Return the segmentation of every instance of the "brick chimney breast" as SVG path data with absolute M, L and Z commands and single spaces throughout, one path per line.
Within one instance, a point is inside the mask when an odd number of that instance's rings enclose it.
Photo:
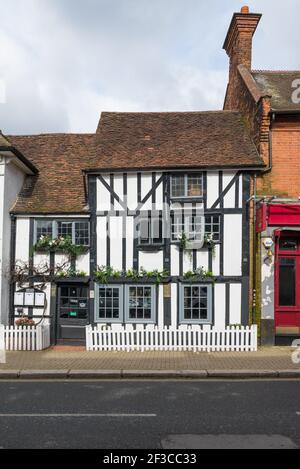
M 249 7 L 247 6 L 243 6 L 241 9 L 241 13 L 245 14 L 249 14 Z
M 249 7 L 243 6 L 240 13 L 235 13 L 231 21 L 223 47 L 230 59 L 229 74 L 229 82 L 226 100 L 226 109 L 236 109 L 236 107 L 232 107 L 234 102 L 234 96 L 235 90 L 238 85 L 238 66 L 241 65 L 245 66 L 249 70 L 251 70 L 252 60 L 252 42 L 253 36 L 260 21 L 262 14 L 249 13 Z

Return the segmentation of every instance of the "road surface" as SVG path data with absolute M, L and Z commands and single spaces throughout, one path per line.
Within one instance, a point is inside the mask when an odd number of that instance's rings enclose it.
M 267 447 L 300 448 L 300 381 L 165 381 L 39 382 L 0 382 L 0 448 L 54 448 L 155 449 L 197 449 L 205 447 L 225 447 L 229 448 L 258 447 Z

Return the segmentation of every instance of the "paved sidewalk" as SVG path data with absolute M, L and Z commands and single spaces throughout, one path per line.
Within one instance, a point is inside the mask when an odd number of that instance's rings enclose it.
M 255 353 L 240 353 L 234 352 L 210 353 L 176 352 L 88 352 L 83 349 L 58 349 L 52 349 L 41 352 L 7 352 L 7 364 L 0 364 L 0 370 L 70 370 L 115 370 L 119 371 L 142 370 L 171 370 L 175 371 L 185 370 L 196 371 L 203 370 L 207 371 L 216 370 L 267 370 L 271 371 L 290 370 L 300 370 L 300 364 L 292 363 L 292 353 L 297 350 L 287 347 L 275 347 L 271 348 L 261 348 Z

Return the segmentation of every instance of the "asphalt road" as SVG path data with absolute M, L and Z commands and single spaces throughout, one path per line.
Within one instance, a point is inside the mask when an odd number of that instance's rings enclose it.
M 105 382 L 0 382 L 0 448 L 54 448 L 155 449 L 194 449 L 206 447 L 267 447 L 300 448 L 300 381 L 260 381 L 228 382 L 212 381 L 208 382 L 194 381 L 121 381 Z

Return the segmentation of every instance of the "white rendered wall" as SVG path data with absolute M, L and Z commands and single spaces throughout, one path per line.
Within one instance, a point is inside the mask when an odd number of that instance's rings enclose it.
M 0 170 L 0 195 L 1 199 L 0 206 L 0 259 L 1 263 L 0 276 L 0 322 L 6 324 L 8 323 L 9 310 L 9 278 L 8 276 L 10 260 L 10 249 L 11 227 L 10 211 L 24 183 L 24 173 L 10 161 L 4 159 L 4 164 L 0 164 L 1 169 Z

